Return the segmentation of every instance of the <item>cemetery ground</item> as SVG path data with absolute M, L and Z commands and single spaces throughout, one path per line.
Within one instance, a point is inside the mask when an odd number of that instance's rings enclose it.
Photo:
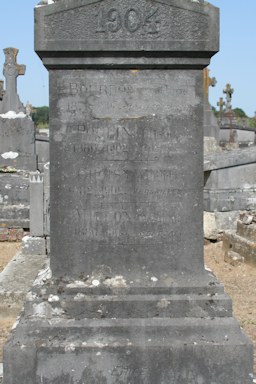
M 226 292 L 231 296 L 233 303 L 233 308 L 235 316 L 239 321 L 241 325 L 254 344 L 255 355 L 254 372 L 256 372 L 256 308 L 255 304 L 256 284 L 256 266 L 254 267 L 247 264 L 241 264 L 233 266 L 228 263 L 224 262 L 224 254 L 222 248 L 222 242 L 215 243 L 209 243 L 204 246 L 205 254 L 205 262 L 208 268 L 212 270 L 219 280 L 224 284 Z M 20 248 L 20 243 L 10 242 L 0 242 L 0 273 L 7 264 L 15 255 Z M 0 315 L 0 362 L 2 362 L 2 347 L 15 320 L 12 318 L 7 318 Z

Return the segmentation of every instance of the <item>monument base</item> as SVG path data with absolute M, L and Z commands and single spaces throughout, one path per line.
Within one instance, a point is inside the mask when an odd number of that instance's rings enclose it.
M 224 292 L 222 286 L 212 277 L 205 281 L 192 286 L 174 284 L 170 287 L 157 286 L 153 287 L 128 287 L 121 283 L 121 278 L 103 282 L 98 280 L 66 282 L 47 280 L 42 273 L 27 298 L 23 315 L 5 347 L 4 354 L 4 384 L 121 384 L 125 383 L 138 384 L 251 384 L 253 380 L 252 365 L 253 350 L 251 344 L 232 315 L 231 301 Z

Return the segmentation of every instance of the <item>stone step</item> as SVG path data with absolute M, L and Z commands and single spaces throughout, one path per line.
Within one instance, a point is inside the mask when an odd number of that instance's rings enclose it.
M 248 339 L 240 330 L 239 324 L 232 318 L 197 319 L 193 318 L 165 319 L 105 319 L 97 320 L 87 319 L 82 321 L 57 318 L 55 319 L 22 319 L 13 338 L 9 340 L 6 350 L 6 361 L 4 373 L 8 378 L 11 374 L 19 383 L 28 382 L 59 383 L 83 382 L 94 383 L 146 383 L 150 384 L 163 383 L 210 383 L 227 384 L 227 376 L 231 384 L 251 384 L 253 377 L 251 370 L 252 345 L 248 345 Z M 24 362 L 26 360 L 26 370 L 24 371 Z
M 18 252 L 11 261 L 0 274 L 0 311 L 2 317 L 17 316 L 22 308 L 26 294 L 31 287 L 36 276 L 45 263 L 48 258 L 44 255 L 25 255 L 21 252 Z

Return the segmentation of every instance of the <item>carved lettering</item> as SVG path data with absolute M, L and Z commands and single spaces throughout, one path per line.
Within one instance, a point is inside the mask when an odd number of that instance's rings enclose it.
M 133 33 L 141 29 L 143 29 L 146 33 L 151 34 L 157 34 L 160 30 L 160 19 L 158 18 L 158 14 L 159 8 L 155 8 L 148 11 L 147 13 L 143 14 L 140 9 L 134 7 L 127 10 L 123 12 L 115 8 L 112 8 L 108 10 L 100 9 L 96 16 L 96 33 L 105 33 L 107 32 L 116 33 L 121 30 L 131 33 Z

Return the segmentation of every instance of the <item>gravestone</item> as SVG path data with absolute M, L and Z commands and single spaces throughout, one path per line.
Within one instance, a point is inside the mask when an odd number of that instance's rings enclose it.
M 206 139 L 209 138 L 216 139 L 214 140 L 217 146 L 219 143 L 219 126 L 216 118 L 212 110 L 212 107 L 209 102 L 209 89 L 210 87 L 214 87 L 217 83 L 215 77 L 210 77 L 209 75 L 210 71 L 207 67 L 203 70 L 204 88 L 204 135 Z
M 26 66 L 24 65 L 17 64 L 17 57 L 19 50 L 16 48 L 9 47 L 11 48 L 4 48 L 5 60 L 3 71 L 6 81 L 6 90 L 3 96 L 3 99 L 0 105 L 0 113 L 2 114 L 10 111 L 19 112 L 24 112 L 25 110 L 19 98 L 17 91 L 17 77 L 25 74 Z
M 123 383 L 138 384 L 231 384 L 252 383 L 252 346 L 232 315 L 231 302 L 214 276 L 204 269 L 203 254 L 203 69 L 218 50 L 218 9 L 207 3 L 187 0 L 142 0 L 139 5 L 136 1 L 120 0 L 91 1 L 85 0 L 61 0 L 53 4 L 36 8 L 35 48 L 50 73 L 50 131 L 51 255 L 50 268 L 40 274 L 27 298 L 24 312 L 15 331 L 5 347 L 4 362 L 5 384 L 74 384 L 119 384 Z
M 25 74 L 25 66 L 17 64 L 17 59 L 18 49 L 14 48 L 4 48 L 5 58 L 3 73 L 6 79 L 6 89 L 0 102 L 0 167 L 7 167 L 9 166 L 16 169 L 29 170 L 33 171 L 37 169 L 35 149 L 35 131 L 34 124 L 30 117 L 25 114 L 25 109 L 19 98 L 17 91 L 17 76 Z
M 35 128 L 32 119 L 24 113 L 25 109 L 20 100 L 17 91 L 17 76 L 25 74 L 25 66 L 17 64 L 17 59 L 18 49 L 14 48 L 4 48 L 5 60 L 3 72 L 5 79 L 6 89 L 4 90 L 3 81 L 0 85 L 0 227 L 9 228 L 29 228 L 29 184 L 28 171 L 36 171 L 37 167 L 37 157 L 35 151 Z

